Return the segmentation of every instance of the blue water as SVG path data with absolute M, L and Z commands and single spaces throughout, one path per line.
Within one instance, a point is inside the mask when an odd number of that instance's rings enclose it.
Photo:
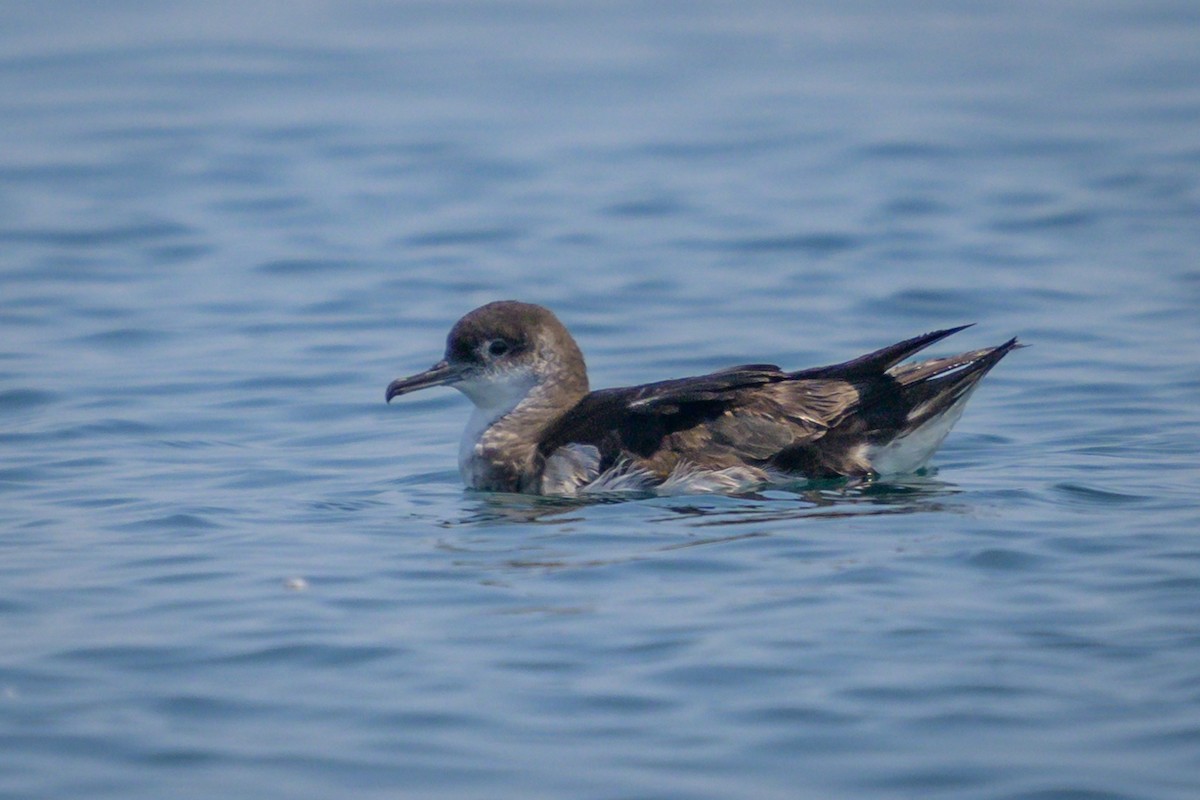
M 1013 800 L 1192 800 L 1200 794 L 1200 14 L 1196 2 L 640 3 L 45 3 L 6 5 L 0 40 L 0 793 L 5 798 L 906 798 Z M 938 326 L 979 322 L 935 352 L 986 346 L 1018 334 L 1028 343 L 989 375 L 927 476 L 885 485 L 582 505 L 464 492 L 454 462 L 467 401 L 444 390 L 383 404 L 384 386 L 437 360 L 448 325 L 472 307 L 502 297 L 546 303 L 578 334 L 597 387 L 687 375 L 744 361 L 827 364 Z

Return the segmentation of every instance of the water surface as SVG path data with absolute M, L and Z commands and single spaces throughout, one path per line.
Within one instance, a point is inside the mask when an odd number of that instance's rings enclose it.
M 861 1 L 805 8 L 787 4 L 336 3 L 42 4 L 8 8 L 0 43 L 0 795 L 13 798 L 328 797 L 1192 799 L 1200 793 L 1200 551 L 1196 544 L 1200 438 L 1200 15 L 1194 3 L 889 4 Z M 989 375 L 927 476 L 876 485 L 588 504 L 464 492 L 454 462 L 467 401 L 432 390 L 385 407 L 386 383 L 437 361 L 448 326 L 472 306 L 508 297 L 549 304 L 579 337 L 597 387 L 680 376 L 753 360 L 798 367 L 831 362 L 937 327 L 978 321 L 954 343 L 968 350 L 1019 335 L 1028 343 Z

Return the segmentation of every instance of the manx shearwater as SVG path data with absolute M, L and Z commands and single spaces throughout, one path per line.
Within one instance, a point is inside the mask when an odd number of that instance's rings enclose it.
M 839 364 L 788 372 L 769 364 L 744 364 L 704 375 L 634 386 L 590 391 L 583 354 L 563 324 L 546 307 L 514 301 L 497 301 L 469 312 L 449 331 L 444 358 L 424 372 L 394 381 L 386 389 L 386 400 L 432 386 L 451 386 L 466 395 L 475 406 L 462 438 L 458 463 L 465 484 L 477 490 L 572 496 L 618 492 L 694 493 L 737 492 L 773 482 L 910 473 L 922 467 L 944 439 L 982 377 L 1018 344 L 1015 338 L 998 346 L 912 363 L 900 363 L 911 355 L 969 326 L 933 331 Z

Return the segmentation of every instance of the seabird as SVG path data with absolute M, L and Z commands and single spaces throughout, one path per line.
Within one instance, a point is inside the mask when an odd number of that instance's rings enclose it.
M 459 449 L 459 469 L 466 486 L 478 490 L 568 496 L 630 492 L 670 494 L 741 491 L 776 482 L 911 473 L 925 465 L 959 417 L 981 378 L 1018 344 L 1015 338 L 994 347 L 902 365 L 905 358 L 970 325 L 929 332 L 839 364 L 788 372 L 769 364 L 746 364 L 703 375 L 634 386 L 590 391 L 583 354 L 563 324 L 546 307 L 515 301 L 496 301 L 476 309 L 459 320 L 448 334 L 444 358 L 425 371 L 390 383 L 385 400 L 433 386 L 453 386 L 475 404 Z

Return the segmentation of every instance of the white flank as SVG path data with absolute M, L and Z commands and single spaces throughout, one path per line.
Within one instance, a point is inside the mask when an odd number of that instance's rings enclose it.
M 705 470 L 696 468 L 686 461 L 680 461 L 665 481 L 654 489 L 657 494 L 666 496 L 677 495 L 715 493 L 734 493 L 743 492 L 768 482 L 768 476 L 761 470 L 746 466 L 735 466 L 717 470 Z
M 872 469 L 880 475 L 899 475 L 913 473 L 926 465 L 961 416 L 975 387 L 972 387 L 942 414 L 935 417 L 920 427 L 883 445 L 870 446 L 867 456 Z M 910 415 L 918 415 L 921 409 L 916 408 Z
M 541 481 L 541 490 L 544 495 L 565 496 L 576 496 L 582 488 L 596 479 L 599 474 L 600 455 L 598 449 L 591 445 L 572 443 L 559 448 L 546 460 Z
M 601 474 L 593 481 L 580 489 L 580 494 L 593 495 L 631 493 L 644 493 L 652 490 L 654 486 L 655 476 L 647 470 L 635 466 L 627 461 L 623 461 Z
M 653 490 L 655 482 L 654 474 L 627 461 L 622 461 L 603 473 L 599 472 L 600 454 L 596 446 L 573 443 L 559 448 L 548 458 L 543 472 L 541 488 L 543 495 L 571 496 L 643 493 Z

